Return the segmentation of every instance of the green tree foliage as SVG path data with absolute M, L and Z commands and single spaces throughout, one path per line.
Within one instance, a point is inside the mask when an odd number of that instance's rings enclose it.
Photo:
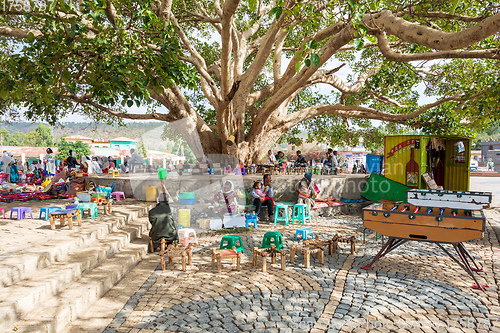
M 418 130 L 422 133 L 474 135 L 477 131 L 495 124 L 500 118 L 500 74 L 499 60 L 500 4 L 496 1 L 447 1 L 425 0 L 419 1 L 289 0 L 263 1 L 215 0 L 156 1 L 82 0 L 45 2 L 11 2 L 14 6 L 0 10 L 0 60 L 0 114 L 53 124 L 65 115 L 77 113 L 110 123 L 120 123 L 115 119 L 151 119 L 169 122 L 188 119 L 186 133 L 197 133 L 205 153 L 232 153 L 246 162 L 260 160 L 269 148 L 281 138 L 297 144 L 297 133 L 304 130 L 310 131 L 309 138 L 335 145 L 354 145 L 362 141 L 368 147 L 377 145 L 384 133 Z M 25 137 L 30 142 L 48 142 L 42 133 Z M 384 122 L 381 128 L 374 128 L 373 120 Z M 235 145 L 227 144 L 229 137 L 235 137 Z M 142 106 L 142 112 L 130 112 Z
M 92 153 L 89 148 L 88 144 L 81 141 L 69 142 L 65 140 L 62 140 L 57 144 L 58 148 L 58 153 L 56 156 L 57 159 L 63 159 L 69 156 L 69 150 L 71 150 L 75 153 L 75 157 L 78 159 L 85 155 L 85 156 L 92 155 Z

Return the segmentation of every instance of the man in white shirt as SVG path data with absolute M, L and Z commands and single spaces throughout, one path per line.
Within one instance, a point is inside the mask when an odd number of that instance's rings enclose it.
M 130 172 L 134 172 L 135 166 L 136 165 L 142 165 L 144 164 L 144 160 L 143 159 L 139 154 L 135 152 L 135 149 L 130 149 L 131 157 L 129 161 L 128 160 L 128 165 L 130 169 Z

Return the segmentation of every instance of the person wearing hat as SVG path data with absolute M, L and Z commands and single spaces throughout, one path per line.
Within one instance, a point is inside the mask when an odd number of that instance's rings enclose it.
M 301 204 L 304 203 L 308 205 L 309 211 L 315 204 L 315 199 L 320 190 L 317 187 L 312 181 L 312 173 L 305 173 L 303 178 L 297 183 L 295 188 L 298 195 L 297 203 Z

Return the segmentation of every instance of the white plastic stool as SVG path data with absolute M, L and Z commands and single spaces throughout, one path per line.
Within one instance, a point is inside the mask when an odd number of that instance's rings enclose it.
M 186 247 L 191 243 L 196 244 L 198 244 L 198 242 L 195 230 L 191 228 L 183 228 L 178 230 L 179 242 L 179 244 L 181 244 Z

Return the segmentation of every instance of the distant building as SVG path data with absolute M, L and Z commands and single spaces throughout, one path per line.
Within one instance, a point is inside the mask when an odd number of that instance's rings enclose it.
M 80 141 L 89 145 L 89 148 L 109 148 L 110 146 L 110 140 L 102 138 L 93 139 L 88 137 L 78 135 L 74 135 L 74 136 L 63 137 L 64 140 L 68 142 L 75 142 Z
M 481 157 L 483 161 L 486 161 L 488 157 L 488 151 L 493 150 L 500 150 L 500 141 L 493 141 L 491 138 L 490 140 L 485 142 L 481 142 Z
M 120 150 L 125 150 L 136 149 L 136 141 L 132 139 L 124 137 L 119 137 L 110 140 L 110 147 L 112 148 L 116 148 Z
M 89 144 L 89 147 L 91 143 L 92 145 L 92 138 L 87 137 L 78 135 L 73 135 L 75 136 L 71 136 L 63 137 L 63 141 L 64 140 L 68 142 L 74 142 L 81 141 L 81 142 Z

